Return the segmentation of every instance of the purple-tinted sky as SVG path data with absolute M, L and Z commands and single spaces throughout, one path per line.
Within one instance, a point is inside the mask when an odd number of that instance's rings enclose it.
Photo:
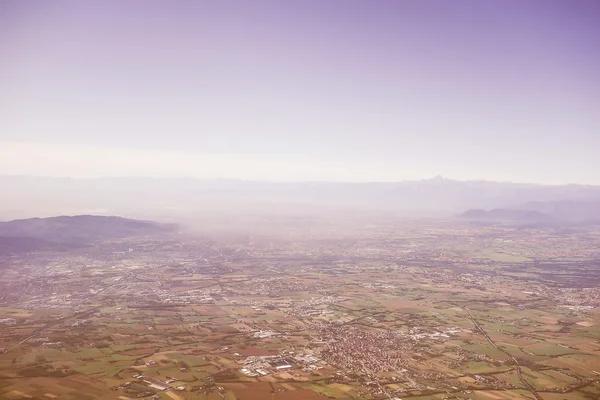
M 79 176 L 126 175 L 218 177 L 279 180 L 395 180 L 423 178 L 439 174 L 454 178 L 526 181 L 546 183 L 600 183 L 600 2 L 596 0 L 382 1 L 373 0 L 235 1 L 41 1 L 0 0 L 0 173 Z

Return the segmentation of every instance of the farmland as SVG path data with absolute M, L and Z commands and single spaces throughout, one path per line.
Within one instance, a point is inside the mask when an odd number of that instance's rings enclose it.
M 373 221 L 367 228 L 342 220 L 300 229 L 293 226 L 265 228 L 251 234 L 184 235 L 102 241 L 92 248 L 2 257 L 0 283 L 0 397 L 8 399 L 222 399 L 233 400 L 274 399 L 431 399 L 454 398 L 489 399 L 592 399 L 600 397 L 600 235 L 588 226 L 565 235 L 552 229 L 403 219 Z

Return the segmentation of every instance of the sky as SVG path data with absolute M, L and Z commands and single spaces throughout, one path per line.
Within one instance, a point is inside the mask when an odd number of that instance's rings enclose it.
M 436 175 L 463 180 L 478 179 L 555 184 L 570 183 L 600 184 L 600 2 L 593 0 L 436 0 L 346 0 L 84 1 L 0 0 L 0 174 L 77 177 L 128 176 L 220 178 L 267 180 L 397 181 L 429 178 Z

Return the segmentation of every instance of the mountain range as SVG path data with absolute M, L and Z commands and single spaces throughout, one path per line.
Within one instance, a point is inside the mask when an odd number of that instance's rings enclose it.
M 269 182 L 222 180 L 204 180 L 181 178 L 116 178 L 82 179 L 10 176 L 0 176 L 0 186 L 4 189 L 0 200 L 0 220 L 35 216 L 71 214 L 139 215 L 153 219 L 155 213 L 174 210 L 211 212 L 217 210 L 249 211 L 258 206 L 270 211 L 273 205 L 293 205 L 299 207 L 317 207 L 402 211 L 425 214 L 433 212 L 455 215 L 470 209 L 519 209 L 569 217 L 577 213 L 572 209 L 585 203 L 590 205 L 582 215 L 595 214 L 596 204 L 600 199 L 600 186 L 580 185 L 548 185 L 479 181 L 459 181 L 438 177 L 419 181 L 351 183 L 347 182 Z

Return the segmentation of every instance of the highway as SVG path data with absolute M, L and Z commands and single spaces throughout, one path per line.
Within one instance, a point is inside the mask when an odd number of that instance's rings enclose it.
M 505 350 L 502 348 L 498 347 L 485 331 L 473 317 L 469 311 L 465 307 L 461 305 L 455 304 L 463 310 L 472 322 L 477 329 L 487 340 L 492 346 L 507 355 L 515 363 L 517 372 L 519 378 L 523 384 L 532 394 L 537 400 L 543 400 L 543 398 L 538 394 L 533 386 L 526 381 L 522 374 L 521 367 L 518 360 Z

